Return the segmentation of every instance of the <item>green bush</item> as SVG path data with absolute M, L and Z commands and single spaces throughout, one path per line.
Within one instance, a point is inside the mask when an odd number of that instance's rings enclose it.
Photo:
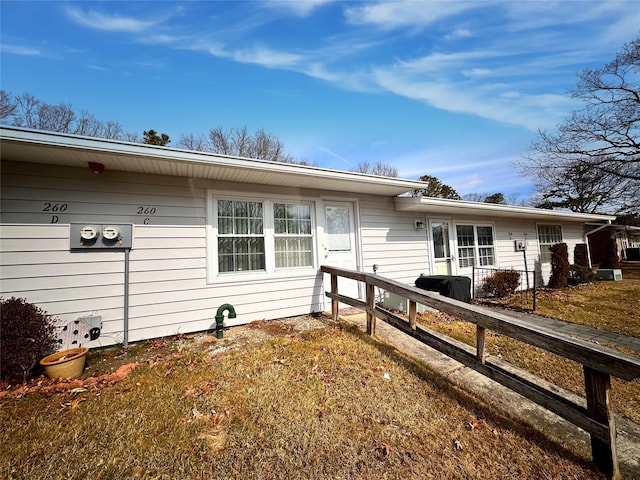
M 586 244 L 576 244 L 574 251 L 574 265 L 570 265 L 570 272 L 568 280 L 568 284 L 575 285 L 587 283 L 591 283 L 594 278 L 594 274 L 592 270 L 589 266 L 589 261 Z
M 617 251 L 617 244 L 615 238 L 609 238 L 607 244 L 607 249 L 606 254 L 604 260 L 600 266 L 600 268 L 607 269 L 616 269 L 620 267 L 619 262 L 619 257 Z
M 56 344 L 55 327 L 52 317 L 38 307 L 29 303 L 24 299 L 12 297 L 10 300 L 1 300 L 0 343 L 0 377 L 4 380 L 11 382 L 24 381 L 39 359 L 53 352 Z
M 485 278 L 482 285 L 482 291 L 495 297 L 500 298 L 504 298 L 514 293 L 520 284 L 520 273 L 513 270 L 501 270 L 493 272 L 493 274 Z
M 568 280 L 570 272 L 570 267 L 568 259 L 568 248 L 566 243 L 553 244 L 550 248 L 551 256 L 551 275 L 548 286 L 554 289 L 566 287 L 568 284 Z

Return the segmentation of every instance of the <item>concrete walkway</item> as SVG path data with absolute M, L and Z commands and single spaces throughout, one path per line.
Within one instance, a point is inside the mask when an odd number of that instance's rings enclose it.
M 376 335 L 381 341 L 391 344 L 399 350 L 423 362 L 436 372 L 475 395 L 481 397 L 486 403 L 509 413 L 516 418 L 524 421 L 558 441 L 559 445 L 567 445 L 589 457 L 591 456 L 590 437 L 585 431 L 494 381 L 427 346 L 380 320 L 376 321 Z M 618 461 L 623 478 L 629 480 L 640 480 L 640 426 L 624 418 L 616 417 Z M 555 329 L 576 337 L 601 343 L 613 344 L 617 343 L 639 351 L 639 339 L 627 337 L 621 341 L 617 336 L 598 330 L 529 314 L 506 311 L 504 313 L 532 323 Z M 340 312 L 340 316 L 344 321 L 358 325 L 362 329 L 366 328 L 365 313 L 350 308 Z M 568 392 L 564 392 L 565 396 L 576 403 L 585 405 L 585 399 Z

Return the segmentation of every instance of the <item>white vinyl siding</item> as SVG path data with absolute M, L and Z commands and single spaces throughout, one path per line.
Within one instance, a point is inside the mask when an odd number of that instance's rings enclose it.
M 133 224 L 133 243 L 129 264 L 129 341 L 207 330 L 215 327 L 216 308 L 228 302 L 235 307 L 238 318 L 224 321 L 226 326 L 240 325 L 258 319 L 272 319 L 324 310 L 324 294 L 315 256 L 312 267 L 281 268 L 279 273 L 251 279 L 240 278 L 218 283 L 210 283 L 209 245 L 216 239 L 210 235 L 211 217 L 206 193 L 215 187 L 249 196 L 258 193 L 264 198 L 295 197 L 299 191 L 293 189 L 215 182 L 199 179 L 111 171 L 97 176 L 88 169 L 11 162 L 3 158 L 0 194 L 2 207 L 0 233 L 0 294 L 1 298 L 20 297 L 41 307 L 64 325 L 82 316 L 94 314 L 100 315 L 103 323 L 100 337 L 88 345 L 92 348 L 121 342 L 123 338 L 125 260 L 123 251 L 70 251 L 70 222 Z M 52 210 L 56 203 L 68 205 L 64 212 Z M 280 202 L 309 205 L 313 202 L 298 200 Z M 310 190 L 309 195 L 318 198 L 319 192 Z M 314 230 L 316 213 L 311 211 Z
M 424 222 L 425 216 L 418 216 L 414 213 L 396 211 L 392 199 L 373 196 L 362 196 L 358 202 L 358 208 L 360 224 L 360 232 L 362 240 L 362 270 L 372 274 L 374 264 L 378 266 L 378 273 L 383 276 L 412 285 L 420 274 L 430 274 L 429 262 L 430 254 L 426 230 L 418 230 L 415 226 L 415 220 L 421 218 Z
M 540 259 L 541 263 L 550 263 L 551 257 L 550 247 L 555 244 L 563 242 L 562 229 L 560 225 L 547 224 L 549 225 L 540 224 L 537 226 L 538 234 L 538 239 L 540 251 Z

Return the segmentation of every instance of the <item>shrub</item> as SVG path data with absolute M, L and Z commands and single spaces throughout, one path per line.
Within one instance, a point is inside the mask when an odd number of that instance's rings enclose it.
M 617 251 L 617 244 L 615 238 L 609 238 L 607 244 L 607 249 L 606 254 L 604 260 L 600 266 L 600 268 L 609 269 L 615 269 L 619 268 L 619 259 Z
M 568 248 L 566 243 L 553 244 L 550 248 L 551 256 L 551 275 L 548 286 L 555 289 L 562 288 L 567 286 L 570 272 L 570 268 L 568 260 Z
M 24 381 L 39 359 L 53 352 L 56 344 L 55 329 L 52 317 L 38 307 L 29 303 L 24 299 L 12 297 L 8 300 L 1 300 L 1 314 L 0 329 L 2 333 L 0 341 L 0 377 L 11 382 L 18 381 Z
M 520 284 L 520 273 L 513 270 L 500 270 L 485 278 L 482 285 L 482 290 L 486 293 L 494 296 L 498 298 L 504 298 L 514 293 Z
M 592 270 L 589 266 L 589 262 L 586 244 L 577 244 L 574 249 L 574 265 L 571 265 L 568 281 L 569 285 L 574 285 L 588 283 L 592 282 L 594 278 L 594 274 Z

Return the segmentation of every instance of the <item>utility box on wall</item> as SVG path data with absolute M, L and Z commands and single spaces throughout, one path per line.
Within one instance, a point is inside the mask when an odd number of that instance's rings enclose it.
M 514 247 L 515 251 L 526 251 L 526 240 L 514 240 Z
M 404 312 L 408 312 L 409 308 L 409 300 L 406 298 L 401 296 L 394 293 L 385 291 L 384 294 L 384 307 L 391 310 L 396 310 Z M 416 311 L 419 312 L 432 311 L 436 311 L 427 306 L 417 303 L 416 306 Z
M 70 248 L 75 250 L 86 249 L 124 249 L 132 247 L 132 232 L 133 228 L 131 224 L 100 224 L 78 223 L 70 223 Z

